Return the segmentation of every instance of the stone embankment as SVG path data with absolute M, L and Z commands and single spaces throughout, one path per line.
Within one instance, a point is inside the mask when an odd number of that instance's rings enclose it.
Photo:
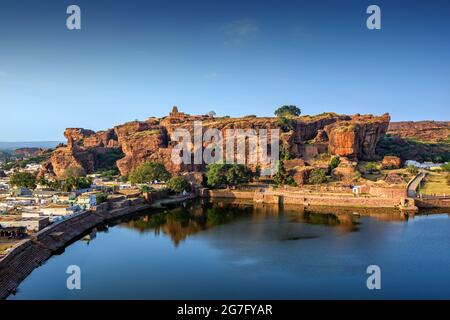
M 403 197 L 391 196 L 380 197 L 360 195 L 356 196 L 351 194 L 341 193 L 319 194 L 298 192 L 279 189 L 264 189 L 252 191 L 218 190 L 213 190 L 203 189 L 200 193 L 200 197 L 211 198 L 217 198 L 240 199 L 250 200 L 256 203 L 279 204 L 292 204 L 304 206 L 319 206 L 342 207 L 355 207 L 378 208 L 396 208 L 402 210 L 407 210 L 416 211 L 417 208 L 413 199 Z
M 25 279 L 34 269 L 50 258 L 52 254 L 68 245 L 78 237 L 90 229 L 100 224 L 110 220 L 149 208 L 150 204 L 145 202 L 143 198 L 133 198 L 129 199 L 122 197 L 109 202 L 101 204 L 90 210 L 82 212 L 71 217 L 55 223 L 26 239 L 20 242 L 9 251 L 7 255 L 0 260 L 0 299 L 4 299 L 16 290 L 21 281 Z

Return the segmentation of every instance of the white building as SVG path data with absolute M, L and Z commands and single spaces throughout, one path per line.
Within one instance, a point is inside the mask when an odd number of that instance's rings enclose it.
M 421 163 L 417 161 L 413 160 L 409 160 L 405 161 L 405 167 L 412 166 L 413 166 L 420 169 L 433 170 L 439 169 L 442 165 L 447 164 L 445 163 L 441 163 L 425 162 Z
M 97 195 L 88 193 L 89 194 L 83 194 L 78 197 L 76 203 L 82 207 L 86 209 L 89 209 L 97 205 Z
M 53 204 L 46 207 L 41 208 L 40 210 L 43 216 L 64 216 L 73 214 L 79 211 L 81 209 L 77 206 L 75 206 L 59 205 Z

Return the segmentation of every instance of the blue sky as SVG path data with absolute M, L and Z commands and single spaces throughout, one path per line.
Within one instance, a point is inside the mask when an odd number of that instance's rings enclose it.
M 198 114 L 214 110 L 219 115 L 241 116 L 250 114 L 269 115 L 281 104 L 294 104 L 301 107 L 305 115 L 331 111 L 348 114 L 389 112 L 394 120 L 450 120 L 450 2 L 445 0 L 423 1 L 252 1 L 240 0 L 194 1 L 140 1 L 62 0 L 48 1 L 0 0 L 0 141 L 63 140 L 62 131 L 67 127 L 81 127 L 100 130 L 131 120 L 166 115 L 174 104 L 183 112 Z M 66 7 L 77 3 L 82 9 L 82 31 L 66 30 Z M 366 29 L 366 7 L 371 4 L 380 5 L 382 14 L 382 29 L 373 31 Z

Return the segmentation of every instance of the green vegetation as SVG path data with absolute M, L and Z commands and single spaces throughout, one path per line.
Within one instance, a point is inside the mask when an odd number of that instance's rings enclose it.
M 148 193 L 154 191 L 154 188 L 151 187 L 147 185 L 143 185 L 139 187 L 139 191 L 142 193 Z
M 207 180 L 208 185 L 212 187 L 235 186 L 239 184 L 246 183 L 250 181 L 255 175 L 253 173 L 249 168 L 244 165 L 240 164 L 210 164 L 207 168 L 206 174 Z
M 329 163 L 329 169 L 330 171 L 338 167 L 341 162 L 341 161 L 339 156 L 336 156 L 332 158 Z
M 9 163 L 5 163 L 2 167 L 2 169 L 7 171 L 10 170 L 15 167 L 15 163 L 13 162 L 7 162 Z
M 383 138 L 382 138 L 377 147 L 377 153 L 382 156 L 389 155 L 397 156 L 404 160 L 430 161 L 437 163 L 447 162 L 450 161 L 450 142 L 443 142 L 435 143 L 418 141 L 413 139 L 403 139 L 387 135 Z
M 110 150 L 102 154 L 98 154 L 97 159 L 97 163 L 96 167 L 98 171 L 106 171 L 115 170 L 117 171 L 116 161 L 124 157 L 124 153 L 120 150 Z
M 412 165 L 409 165 L 406 169 L 407 172 L 412 175 L 417 175 L 419 172 L 418 168 Z
M 96 199 L 97 205 L 103 203 L 107 201 L 107 199 L 108 195 L 104 193 L 100 193 L 96 195 Z
M 64 180 L 70 177 L 81 177 L 86 176 L 86 172 L 85 171 L 82 167 L 78 166 L 71 166 L 73 167 L 68 167 L 61 176 L 62 179 Z
M 294 105 L 283 105 L 274 112 L 274 114 L 278 117 L 296 117 L 300 116 L 301 112 L 301 109 L 300 109 Z
M 378 173 L 380 170 L 379 165 L 375 162 L 368 162 L 364 167 L 364 171 L 367 173 L 371 174 Z
M 295 119 L 286 117 L 278 117 L 278 124 L 281 128 L 283 132 L 287 132 L 296 129 L 296 125 L 297 123 Z
M 448 163 L 446 164 L 441 166 L 442 171 L 449 172 L 450 174 L 450 163 Z
M 13 174 L 10 179 L 10 184 L 15 187 L 21 187 L 31 189 L 35 189 L 36 187 L 36 179 L 34 175 L 30 173 L 26 172 L 19 172 Z
M 170 179 L 171 175 L 166 169 L 164 165 L 160 163 L 151 162 L 147 162 L 139 166 L 132 171 L 129 176 L 129 180 L 132 184 L 143 183 L 151 183 L 155 181 L 166 181 Z
M 98 171 L 97 174 L 99 174 L 101 178 L 109 180 L 112 180 L 114 177 L 119 175 L 119 174 L 118 170 L 114 169 L 110 169 L 112 170 Z
M 284 166 L 284 161 L 280 160 L 277 167 L 277 171 L 273 178 L 275 183 L 279 186 L 288 185 L 295 185 L 295 181 L 293 179 L 286 170 Z
M 289 150 L 289 147 L 283 144 L 282 143 L 280 150 L 280 159 L 285 160 L 290 160 L 294 158 L 294 155 L 291 154 Z
M 65 192 L 69 192 L 81 189 L 85 189 L 89 188 L 92 184 L 92 179 L 87 177 L 74 176 L 72 175 L 65 178 L 61 180 L 48 180 L 44 178 L 39 179 L 38 182 L 40 185 L 48 187 L 52 189 Z
M 450 195 L 449 175 L 441 174 L 439 173 L 429 172 L 425 178 L 423 187 L 421 188 L 420 192 L 425 195 L 438 195 L 436 196 L 445 195 Z
M 85 189 L 90 187 L 92 184 L 92 180 L 91 178 L 83 177 L 70 176 L 63 181 L 62 181 L 60 189 L 65 192 L 69 192 L 81 189 Z
M 327 181 L 326 174 L 325 170 L 321 169 L 315 169 L 313 170 L 312 170 L 309 177 L 308 182 L 310 184 L 318 185 L 323 183 Z
M 184 191 L 189 187 L 189 183 L 185 176 L 176 176 L 169 179 L 169 180 L 166 184 L 167 188 L 172 191 L 176 193 L 180 193 Z
M 291 130 L 295 130 L 297 122 L 294 118 L 294 117 L 298 117 L 301 113 L 300 109 L 293 105 L 284 105 L 276 110 L 274 113 L 277 116 L 279 125 L 284 132 L 287 132 Z

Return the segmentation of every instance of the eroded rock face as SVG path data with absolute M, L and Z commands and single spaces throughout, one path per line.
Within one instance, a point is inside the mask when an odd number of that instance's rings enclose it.
M 122 175 L 126 175 L 140 164 L 151 161 L 163 163 L 170 172 L 175 173 L 201 171 L 205 170 L 205 164 L 175 164 L 171 159 L 173 148 L 178 144 L 174 136 L 174 131 L 179 128 L 185 129 L 194 137 L 193 121 L 201 121 L 203 126 L 203 134 L 210 128 L 219 129 L 225 141 L 229 129 L 253 130 L 256 134 L 262 129 L 267 130 L 268 136 L 267 144 L 270 144 L 270 129 L 280 129 L 280 143 L 288 148 L 290 155 L 297 159 L 302 157 L 302 150 L 307 146 L 313 147 L 317 145 L 317 150 L 328 149 L 330 154 L 353 158 L 371 159 L 375 154 L 375 148 L 380 138 L 385 134 L 389 121 L 389 114 L 381 117 L 367 116 L 349 116 L 330 113 L 314 116 L 305 116 L 296 118 L 293 130 L 283 132 L 277 118 L 261 118 L 255 117 L 233 118 L 215 118 L 208 116 L 192 116 L 178 112 L 177 116 L 161 118 L 150 118 L 145 121 L 135 121 L 123 124 L 108 130 L 96 132 L 80 128 L 68 128 L 64 134 L 67 139 L 67 146 L 57 148 L 50 159 L 44 165 L 44 170 L 60 177 L 68 167 L 80 166 L 88 173 L 94 172 L 98 168 L 101 156 L 113 151 L 123 152 L 123 157 L 116 162 L 118 169 Z M 299 174 L 299 183 L 307 178 L 307 172 Z M 235 143 L 233 154 L 237 155 L 237 143 Z M 249 158 L 249 149 L 247 144 L 246 153 L 248 163 Z M 203 142 L 203 150 L 210 142 Z M 248 165 L 254 170 L 257 165 Z M 261 169 L 265 169 L 264 164 Z
M 385 169 L 397 169 L 401 167 L 402 162 L 400 158 L 396 156 L 384 156 L 383 160 L 382 161 L 382 168 Z
M 329 139 L 329 152 L 332 154 L 353 159 L 360 159 L 369 160 L 374 158 L 376 147 L 381 138 L 385 135 L 389 124 L 390 118 L 388 114 L 382 115 L 384 116 L 376 117 L 371 115 L 365 116 L 356 115 L 351 118 L 353 119 L 346 121 L 340 121 L 330 125 L 327 125 L 324 129 Z
M 429 142 L 444 142 L 449 140 L 450 134 L 450 122 L 438 121 L 420 121 L 416 122 L 408 121 L 406 122 L 391 122 L 389 125 L 388 132 L 391 136 L 398 137 L 404 139 L 412 139 L 420 141 Z

